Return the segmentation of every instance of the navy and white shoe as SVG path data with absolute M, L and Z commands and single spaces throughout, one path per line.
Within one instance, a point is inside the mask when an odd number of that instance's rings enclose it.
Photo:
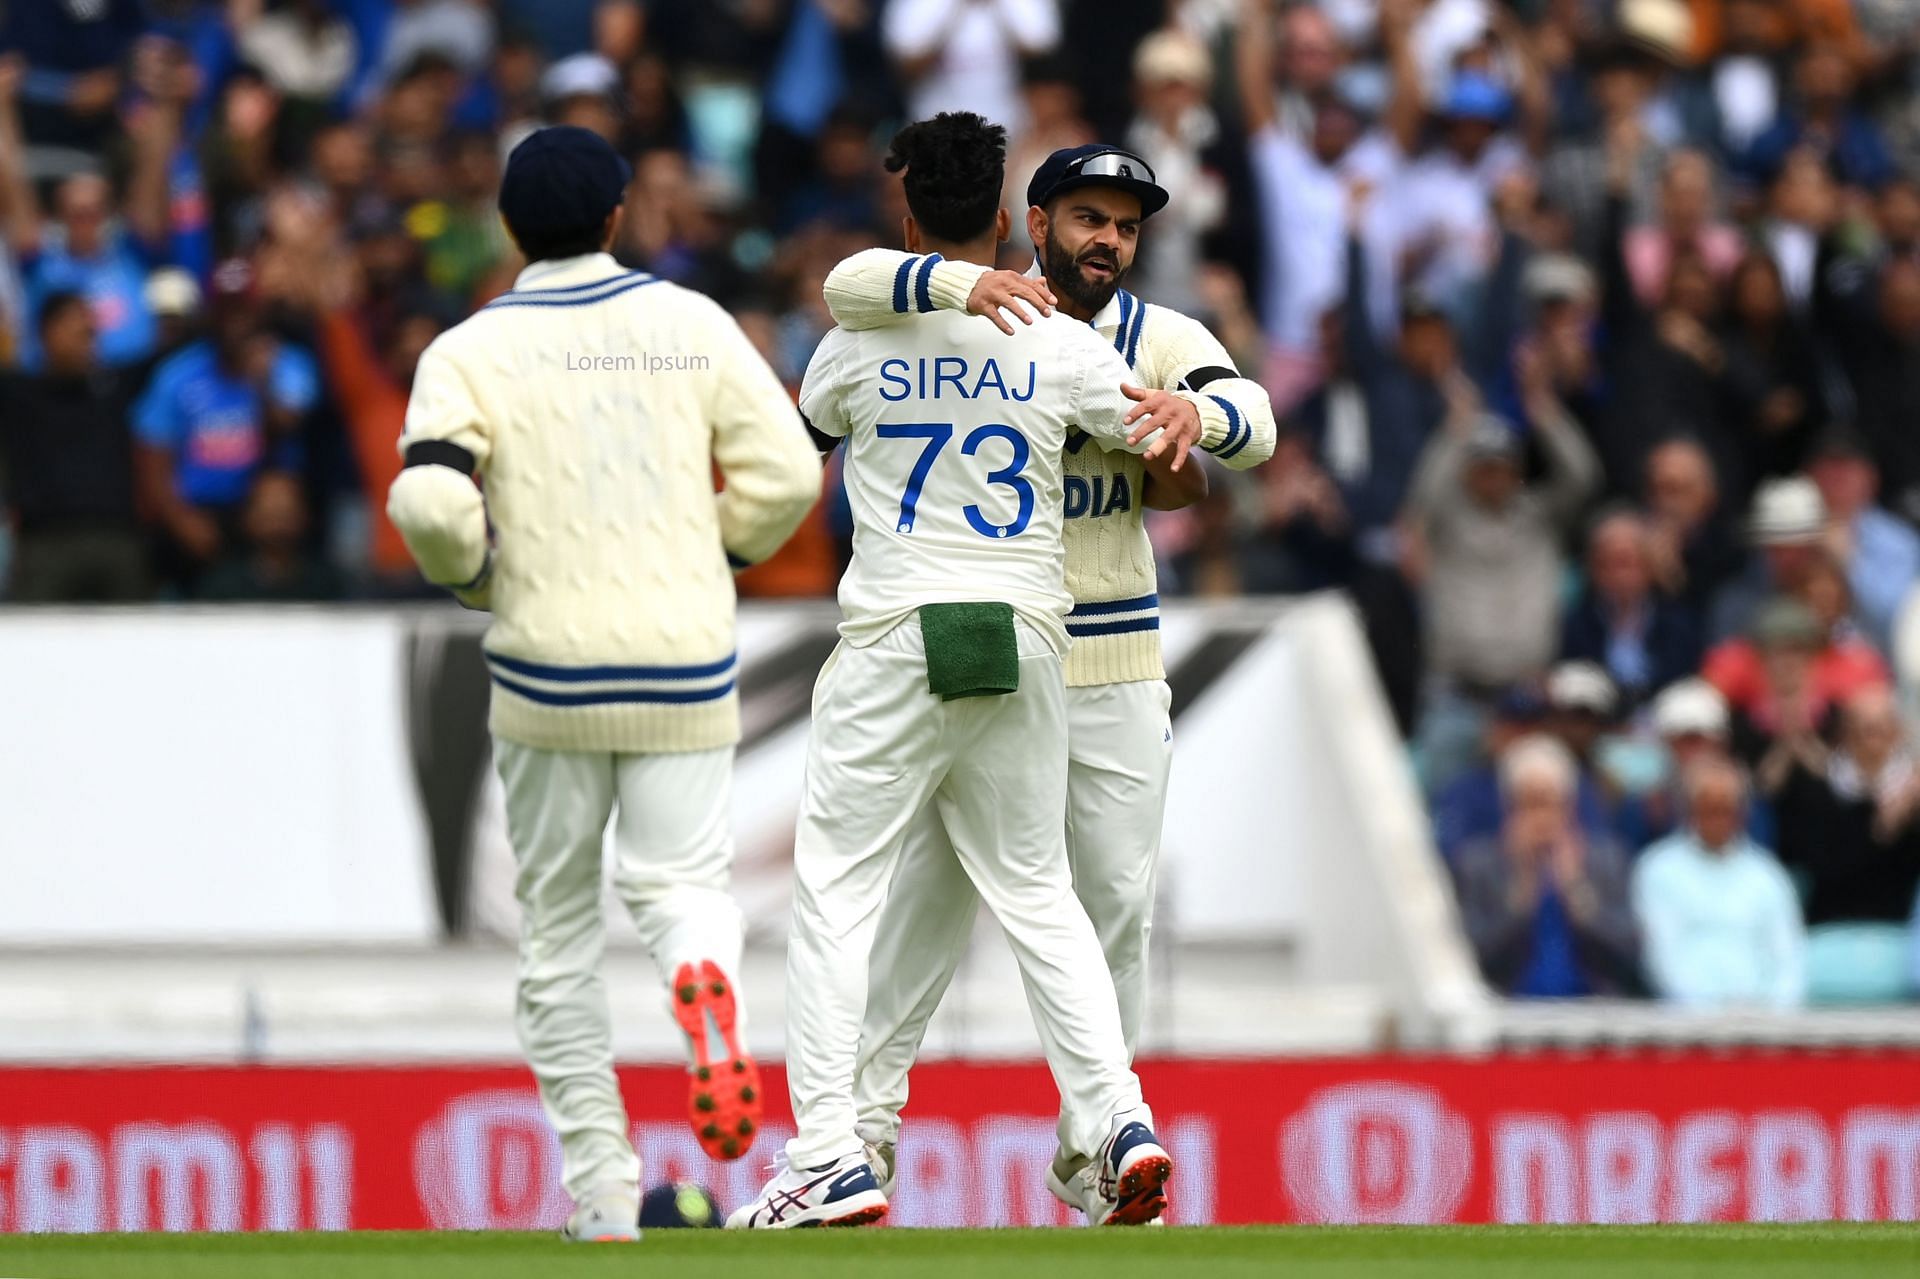
M 1173 1172 L 1173 1162 L 1148 1125 L 1133 1112 L 1116 1116 L 1111 1133 L 1095 1164 L 1091 1166 L 1093 1195 L 1086 1204 L 1089 1220 L 1102 1225 L 1144 1225 L 1158 1218 L 1166 1210 L 1166 1186 Z M 1065 1186 L 1054 1192 L 1071 1204 L 1073 1200 L 1061 1193 Z M 1049 1185 L 1058 1179 L 1050 1170 Z
M 641 1237 L 639 1222 L 640 1199 L 636 1189 L 626 1186 L 605 1186 L 591 1192 L 579 1202 L 562 1231 L 563 1238 L 573 1242 L 613 1243 L 638 1241 Z
M 810 1170 L 790 1168 L 783 1154 L 775 1160 L 775 1175 L 755 1200 L 732 1213 L 726 1221 L 727 1229 L 752 1229 L 874 1225 L 885 1217 L 889 1207 L 863 1151 Z
M 1122 1201 L 1105 1199 L 1098 1190 L 1098 1167 L 1089 1164 L 1072 1173 L 1063 1173 L 1057 1163 L 1049 1166 L 1045 1178 L 1046 1185 L 1056 1199 L 1084 1215 L 1091 1226 L 1126 1225 L 1164 1226 L 1167 1201 L 1164 1188 L 1152 1190 L 1132 1199 Z

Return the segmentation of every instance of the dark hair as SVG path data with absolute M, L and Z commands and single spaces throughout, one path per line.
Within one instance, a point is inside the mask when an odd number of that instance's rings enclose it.
M 49 327 L 67 311 L 75 307 L 84 307 L 88 305 L 85 297 L 77 291 L 65 290 L 56 290 L 46 295 L 41 302 L 36 317 L 37 332 L 44 334 Z
M 1007 138 L 1006 130 L 971 112 L 943 112 L 930 119 L 909 124 L 895 135 L 884 164 L 888 172 L 904 172 L 903 185 L 910 212 L 929 234 L 955 244 L 975 240 L 988 233 L 1001 206 Z

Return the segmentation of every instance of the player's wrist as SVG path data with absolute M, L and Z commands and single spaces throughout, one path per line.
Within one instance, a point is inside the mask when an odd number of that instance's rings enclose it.
M 1202 392 L 1178 390 L 1175 395 L 1193 405 L 1199 415 L 1201 430 L 1198 447 L 1208 453 L 1217 453 L 1229 443 L 1234 431 L 1232 419 L 1218 401 Z
M 975 286 L 992 268 L 973 262 L 942 260 L 933 267 L 929 275 L 928 292 L 935 309 L 965 312 L 969 309 L 971 295 Z

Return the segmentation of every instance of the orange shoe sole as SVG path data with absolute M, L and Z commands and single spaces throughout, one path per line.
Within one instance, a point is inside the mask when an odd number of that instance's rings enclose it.
M 1168 1201 L 1164 1193 L 1154 1192 L 1133 1200 L 1126 1201 L 1115 1209 L 1102 1224 L 1106 1226 L 1143 1226 L 1161 1217 L 1167 1209 Z
M 1116 1195 L 1119 1205 L 1103 1224 L 1110 1225 L 1142 1225 L 1158 1217 L 1166 1210 L 1167 1202 L 1164 1189 L 1172 1174 L 1171 1158 L 1160 1157 L 1142 1160 L 1131 1168 L 1117 1186 Z
M 761 1124 L 762 1092 L 757 1064 L 743 1051 L 736 1034 L 737 1012 L 733 982 L 713 961 L 702 961 L 697 970 L 691 963 L 681 965 L 674 976 L 672 1001 L 676 1020 L 692 1044 L 694 1060 L 689 1081 L 688 1120 L 703 1150 L 711 1158 L 722 1162 L 740 1158 L 751 1148 Z M 721 1034 L 727 1054 L 723 1060 L 714 1061 L 710 1052 L 709 1024 Z
M 823 1227 L 830 1228 L 874 1225 L 882 1223 L 888 1214 L 888 1205 L 881 1204 L 863 1209 L 839 1218 L 805 1223 L 797 1228 L 808 1228 Z

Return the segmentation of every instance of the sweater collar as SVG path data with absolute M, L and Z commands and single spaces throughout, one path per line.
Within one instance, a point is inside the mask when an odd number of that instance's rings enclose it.
M 1118 289 L 1109 301 L 1090 321 L 1090 326 L 1105 336 L 1111 338 L 1117 333 L 1122 322 L 1122 297 L 1129 298 L 1129 314 L 1132 306 L 1138 303 L 1123 289 Z M 1045 274 L 1037 257 L 1025 273 L 1029 278 L 1040 278 Z
M 607 252 L 596 252 L 560 259 L 546 259 L 529 264 L 516 276 L 513 290 L 547 289 L 591 282 L 624 274 L 626 270 Z

